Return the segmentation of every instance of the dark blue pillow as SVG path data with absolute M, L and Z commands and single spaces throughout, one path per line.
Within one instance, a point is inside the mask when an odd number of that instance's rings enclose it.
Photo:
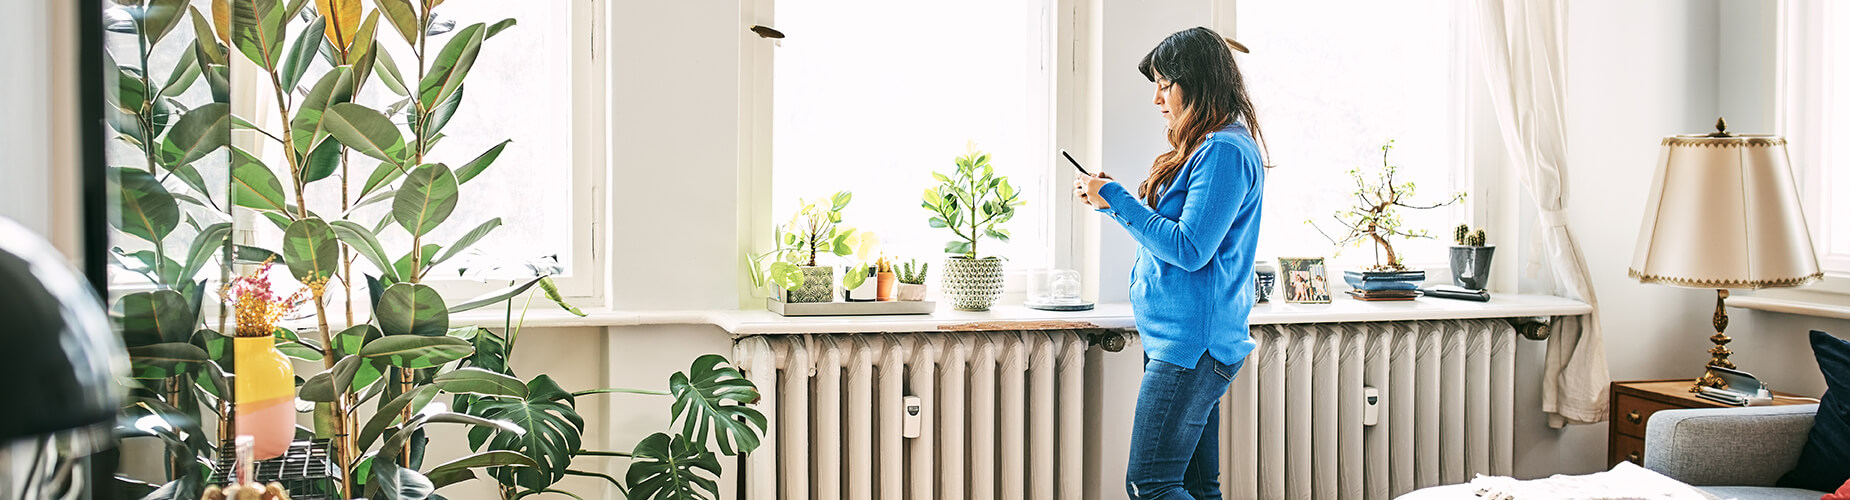
M 1777 486 L 1801 488 L 1828 492 L 1836 490 L 1850 480 L 1850 343 L 1820 331 L 1810 331 L 1810 341 L 1818 364 L 1828 388 L 1822 398 L 1814 423 L 1795 469 L 1785 475 L 1778 481 Z

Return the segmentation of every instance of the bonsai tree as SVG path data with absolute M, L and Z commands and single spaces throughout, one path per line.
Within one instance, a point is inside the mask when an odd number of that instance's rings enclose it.
M 1464 199 L 1465 193 L 1457 193 L 1445 201 L 1428 205 L 1415 205 L 1409 200 L 1415 196 L 1415 184 L 1411 182 L 1397 183 L 1394 177 L 1399 167 L 1389 163 L 1388 156 L 1394 141 L 1390 140 L 1381 146 L 1382 165 L 1372 185 L 1359 167 L 1348 171 L 1357 184 L 1355 206 L 1335 212 L 1331 217 L 1346 230 L 1340 238 L 1332 236 L 1311 220 L 1304 221 L 1314 227 L 1340 249 L 1344 245 L 1360 245 L 1365 241 L 1373 242 L 1376 249 L 1376 263 L 1366 269 L 1373 271 L 1405 271 L 1405 266 L 1393 248 L 1389 237 L 1398 236 L 1412 238 L 1433 238 L 1427 231 L 1404 229 L 1402 219 L 1396 208 L 1425 210 L 1451 205 Z M 1382 253 L 1386 253 L 1386 262 L 1382 262 Z
M 977 150 L 973 142 L 967 146 L 967 154 L 955 158 L 955 169 L 950 175 L 934 172 L 933 176 L 940 184 L 924 191 L 922 206 L 933 213 L 928 221 L 933 228 L 948 228 L 959 238 L 946 243 L 945 253 L 962 255 L 965 259 L 978 259 L 977 244 L 985 236 L 1005 242 L 1009 241 L 1009 231 L 997 227 L 1012 218 L 1017 207 L 1025 204 L 1005 176 L 997 176 L 989 162 L 989 155 Z

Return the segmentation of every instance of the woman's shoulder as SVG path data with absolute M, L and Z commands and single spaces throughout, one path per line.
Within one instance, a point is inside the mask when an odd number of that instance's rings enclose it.
M 1236 122 L 1214 132 L 1209 133 L 1203 144 L 1205 146 L 1210 144 L 1227 145 L 1245 148 L 1256 148 L 1256 144 L 1247 128 Z

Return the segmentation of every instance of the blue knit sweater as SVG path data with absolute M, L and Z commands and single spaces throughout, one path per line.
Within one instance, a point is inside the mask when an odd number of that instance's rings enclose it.
M 1255 141 L 1243 126 L 1235 124 L 1214 133 L 1193 152 L 1152 209 L 1114 181 L 1103 186 L 1098 193 L 1111 207 L 1099 210 L 1120 223 L 1141 246 L 1131 273 L 1130 299 L 1146 356 L 1183 367 L 1194 367 L 1204 351 L 1223 364 L 1232 364 L 1243 359 L 1255 348 L 1248 331 L 1248 318 L 1254 301 L 1252 286 L 1256 244 L 1259 232 L 1265 171 Z

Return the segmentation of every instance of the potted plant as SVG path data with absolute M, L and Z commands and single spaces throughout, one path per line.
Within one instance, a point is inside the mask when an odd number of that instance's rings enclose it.
M 957 310 L 978 311 L 988 310 L 1002 291 L 1003 269 L 1001 257 L 980 257 L 976 246 L 985 236 L 1005 242 L 1009 239 L 1008 230 L 997 227 L 1012 218 L 1015 208 L 1025 204 L 1005 176 L 997 176 L 989 162 L 989 155 L 980 151 L 971 142 L 965 155 L 955 158 L 955 170 L 950 175 L 934 172 L 933 176 L 940 184 L 924 191 L 922 206 L 933 213 L 928 221 L 932 227 L 949 229 L 959 238 L 946 243 L 945 252 L 951 254 L 947 259 L 943 281 L 944 292 Z
M 841 212 L 851 200 L 851 192 L 841 191 L 831 196 L 823 206 L 819 201 L 800 200 L 801 207 L 786 224 L 777 229 L 775 236 L 778 247 L 769 252 L 747 257 L 755 286 L 762 286 L 767 282 L 776 285 L 773 289 L 776 299 L 789 303 L 831 302 L 835 284 L 835 268 L 819 264 L 819 257 L 826 254 L 846 257 L 855 249 L 848 241 L 856 230 L 841 225 Z M 846 289 L 858 288 L 865 277 L 862 273 L 849 272 L 843 284 Z M 764 265 L 765 260 L 775 258 L 768 265 Z
M 869 265 L 869 260 L 879 245 L 879 238 L 871 231 L 854 231 L 843 240 L 845 245 L 852 250 L 852 265 L 842 266 L 844 273 L 842 280 L 843 299 L 854 303 L 877 300 L 878 287 L 875 267 Z
M 882 257 L 876 262 L 877 270 L 877 301 L 896 301 L 895 293 L 897 283 L 894 269 L 890 261 L 886 257 Z
M 1341 238 L 1333 237 L 1312 221 L 1305 220 L 1337 246 L 1337 255 L 1345 244 L 1360 246 L 1365 240 L 1374 243 L 1376 251 L 1375 264 L 1359 270 L 1344 271 L 1344 279 L 1355 290 L 1350 293 L 1364 299 L 1411 299 L 1420 295 L 1416 290 L 1425 277 L 1423 270 L 1407 268 L 1394 250 L 1390 238 L 1396 236 L 1411 238 L 1433 238 L 1427 231 L 1405 229 L 1398 208 L 1425 210 L 1451 205 L 1462 200 L 1466 193 L 1457 193 L 1445 201 L 1426 205 L 1414 204 L 1411 200 L 1415 195 L 1415 185 L 1411 182 L 1396 182 L 1394 177 L 1399 167 L 1389 163 L 1388 156 L 1394 141 L 1390 140 L 1381 146 L 1382 164 L 1372 184 L 1359 167 L 1348 172 L 1358 186 L 1354 194 L 1356 202 L 1352 207 L 1335 212 L 1332 216 L 1346 231 Z
M 1487 282 L 1495 247 L 1486 243 L 1487 237 L 1485 230 L 1481 228 L 1472 231 L 1467 224 L 1461 224 L 1454 230 L 1455 244 L 1450 250 L 1450 263 L 1455 285 L 1472 290 L 1483 290 L 1487 288 Z
M 923 301 L 927 290 L 925 283 L 928 271 L 929 263 L 920 263 L 914 260 L 910 260 L 899 267 L 897 277 L 899 283 L 897 287 L 897 296 L 899 301 Z

